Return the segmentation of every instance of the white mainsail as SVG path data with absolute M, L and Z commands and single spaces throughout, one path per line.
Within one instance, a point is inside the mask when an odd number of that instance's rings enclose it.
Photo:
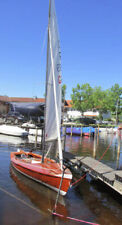
M 61 55 L 59 41 L 59 37 L 57 23 L 56 17 L 54 0 L 50 0 L 49 9 L 49 15 L 48 32 L 48 36 L 47 57 L 47 61 L 46 82 L 46 103 L 45 124 L 45 140 L 48 141 L 54 140 L 58 139 L 59 154 L 59 158 L 62 166 L 62 156 L 61 141 L 60 134 L 61 114 Z

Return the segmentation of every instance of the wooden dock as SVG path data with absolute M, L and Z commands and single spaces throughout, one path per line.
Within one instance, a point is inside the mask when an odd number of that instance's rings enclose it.
M 98 180 L 99 180 L 107 185 L 113 189 L 121 195 L 122 195 L 122 170 L 115 170 L 108 166 L 91 157 L 87 157 L 81 156 L 82 157 L 75 156 L 69 153 L 64 152 L 64 156 L 65 162 L 69 167 L 72 171 L 72 168 L 77 174 L 77 172 L 79 173 L 81 172 L 88 173 L 93 179 Z

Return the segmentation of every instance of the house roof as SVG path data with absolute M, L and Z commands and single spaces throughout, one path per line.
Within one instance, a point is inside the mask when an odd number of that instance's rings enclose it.
M 23 97 L 25 98 L 21 97 L 12 97 L 4 96 L 0 96 L 0 101 L 9 102 L 23 102 L 24 104 L 24 102 L 28 103 L 33 102 L 38 102 L 41 103 L 39 102 L 44 103 L 45 101 L 45 99 L 43 98 L 29 98 Z
M 65 107 L 69 107 L 72 108 L 72 103 L 71 105 L 72 101 L 73 100 L 65 100 L 66 102 Z
M 0 101 L 5 102 L 14 102 L 23 103 L 21 102 L 26 103 L 35 103 L 33 102 L 38 103 L 44 103 L 45 102 L 45 98 L 34 98 L 20 97 L 12 97 L 4 96 L 0 96 Z M 72 107 L 71 102 L 73 101 L 69 100 L 65 100 L 65 107 L 71 108 Z

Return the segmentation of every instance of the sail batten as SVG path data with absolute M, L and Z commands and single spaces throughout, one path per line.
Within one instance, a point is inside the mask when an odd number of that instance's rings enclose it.
M 54 0 L 50 1 L 49 14 L 48 34 L 47 57 L 47 64 L 46 85 L 46 105 L 45 126 L 45 140 L 48 141 L 59 139 L 58 140 L 59 157 L 61 165 L 62 167 L 62 158 L 61 139 L 60 134 L 61 114 L 61 60 L 59 38 L 57 22 L 56 17 L 55 9 Z

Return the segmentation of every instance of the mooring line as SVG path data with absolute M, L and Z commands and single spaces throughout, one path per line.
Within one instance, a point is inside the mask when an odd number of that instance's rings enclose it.
M 93 225 L 101 225 L 99 224 L 90 222 L 78 219 L 70 217 L 66 217 L 60 214 L 53 212 L 52 213 L 53 215 L 58 216 L 62 218 L 63 218 L 75 221 L 88 224 Z
M 83 175 L 83 176 L 71 184 L 71 188 L 73 186 L 82 180 L 86 177 L 86 174 Z
M 19 201 L 30 208 L 38 212 L 39 214 L 40 212 L 40 210 L 32 206 L 23 200 L 19 198 L 13 194 L 7 191 L 1 187 L 0 186 L 0 190 L 11 197 Z

